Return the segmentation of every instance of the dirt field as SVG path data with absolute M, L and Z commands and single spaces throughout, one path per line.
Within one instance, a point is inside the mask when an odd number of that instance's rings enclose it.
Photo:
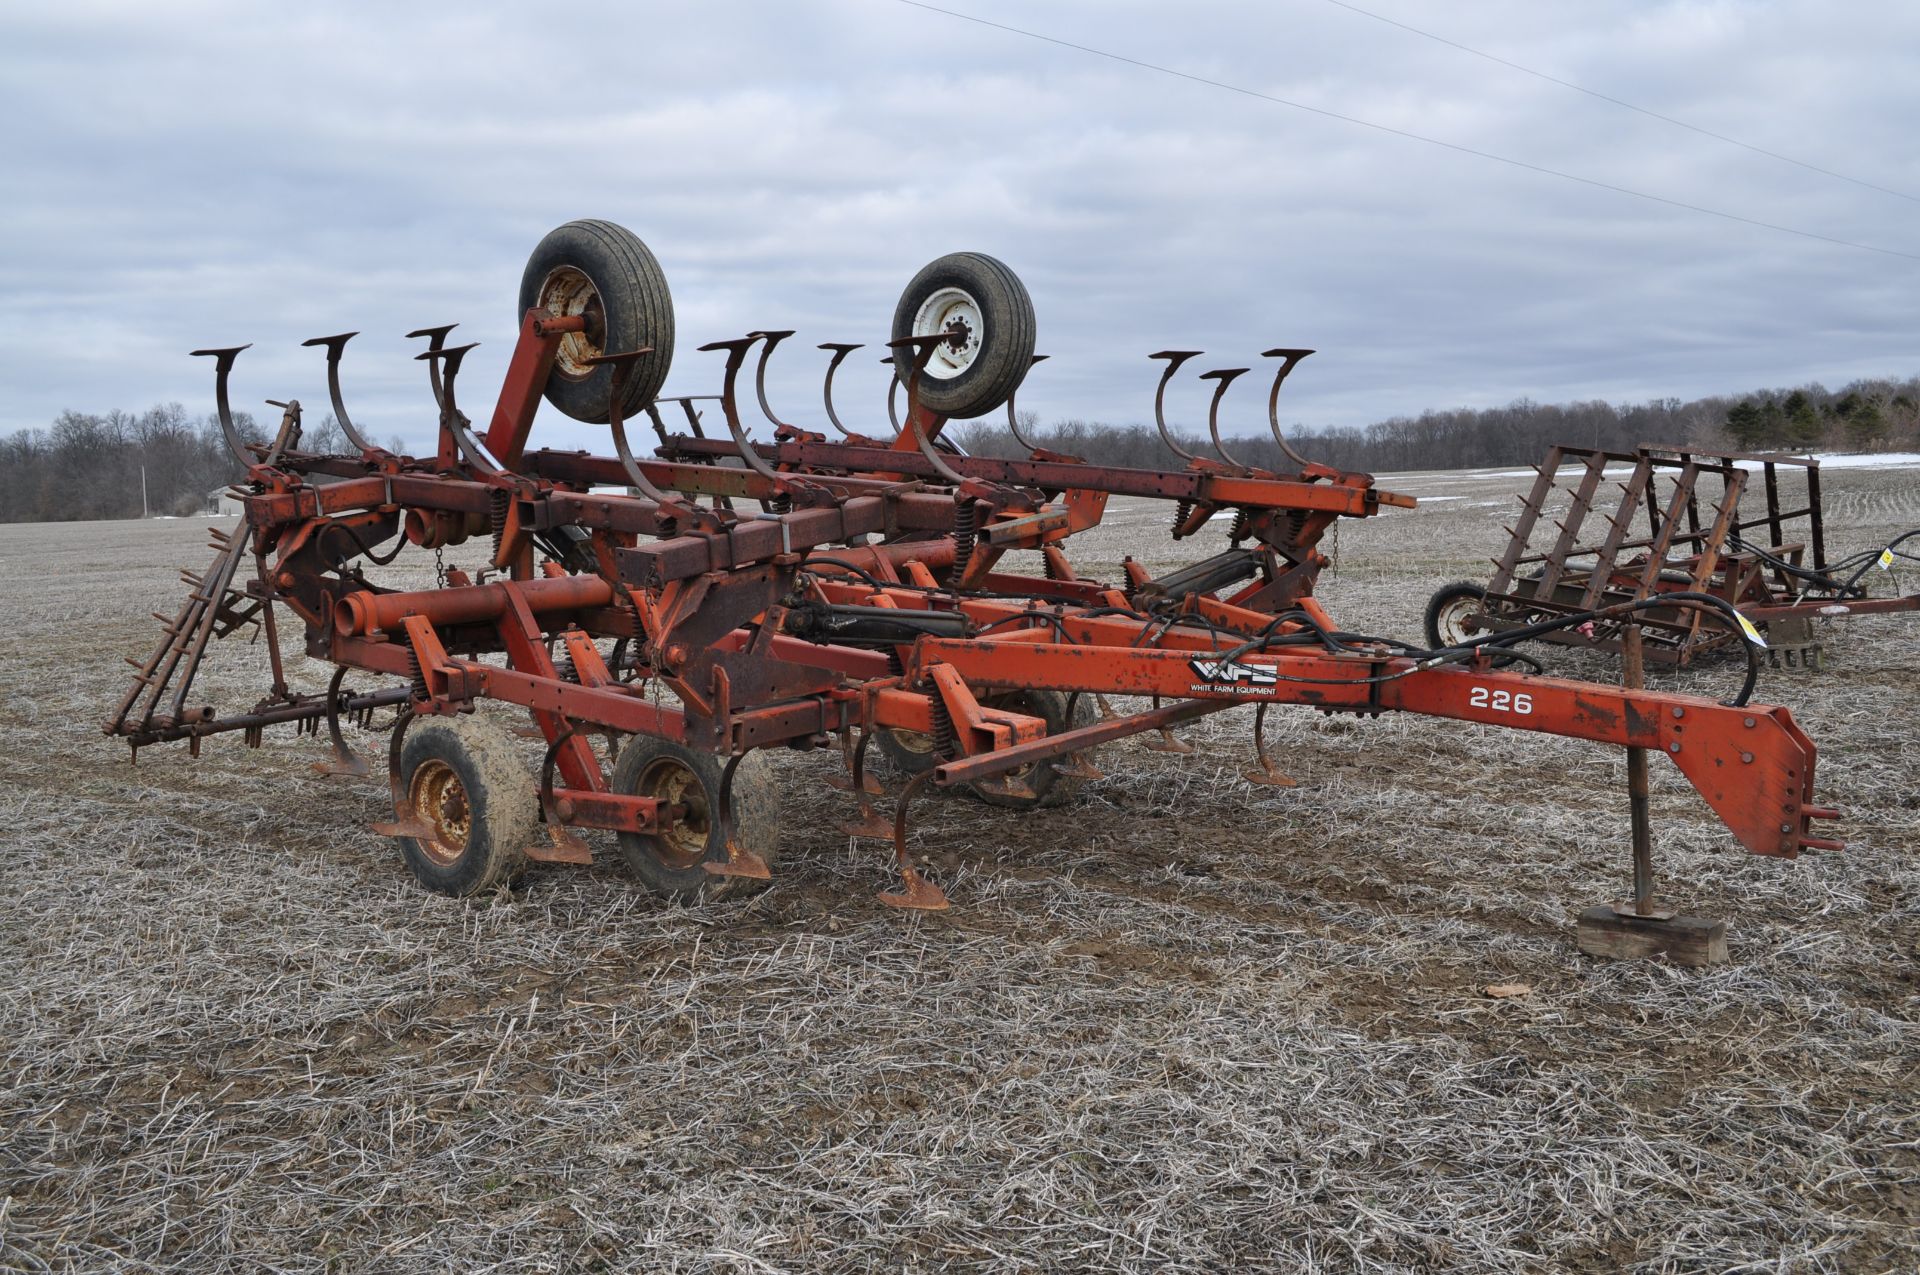
M 1657 860 L 1674 900 L 1729 924 L 1734 962 L 1706 972 L 1581 958 L 1571 917 L 1625 891 L 1624 759 L 1609 749 L 1439 721 L 1276 712 L 1269 725 L 1297 789 L 1247 785 L 1249 711 L 1205 719 L 1190 758 L 1116 745 L 1078 805 L 1022 817 L 952 798 L 919 820 L 916 842 L 948 887 L 954 911 L 920 916 L 881 907 L 887 848 L 834 833 L 851 802 L 820 784 L 827 757 L 782 756 L 787 855 L 774 887 L 750 901 L 686 910 L 649 899 L 603 844 L 596 869 L 535 869 L 512 894 L 464 904 L 422 893 L 370 824 L 387 809 L 383 784 L 316 778 L 317 743 L 283 733 L 252 753 L 229 735 L 194 763 L 182 748 L 150 749 L 133 769 L 97 728 L 180 592 L 174 569 L 205 563 L 199 523 L 0 526 L 0 908 L 0 1269 L 197 1271 L 1378 1270 L 1910 1270 L 1920 1267 L 1919 747 L 1920 618 L 1865 619 L 1828 629 L 1825 673 L 1766 672 L 1758 699 L 1790 705 L 1821 748 L 1820 793 L 1843 809 L 1848 852 L 1785 863 L 1742 853 L 1671 767 L 1655 759 Z M 1323 598 L 1349 628 L 1413 637 L 1434 586 L 1485 574 L 1521 479 L 1424 475 L 1387 483 L 1436 501 L 1343 529 Z M 1848 551 L 1920 522 L 1920 470 L 1829 472 L 1832 539 Z M 1075 559 L 1110 575 L 1124 551 L 1172 565 L 1159 507 L 1117 506 Z M 239 709 L 263 689 L 259 647 L 224 652 L 195 698 Z M 1725 696 L 1738 672 L 1723 664 L 1659 682 Z M 1612 678 L 1603 660 L 1553 652 L 1555 670 Z M 1485 985 L 1516 980 L 1532 994 L 1489 1000 Z M 297 660 L 302 685 L 318 689 L 325 671 Z

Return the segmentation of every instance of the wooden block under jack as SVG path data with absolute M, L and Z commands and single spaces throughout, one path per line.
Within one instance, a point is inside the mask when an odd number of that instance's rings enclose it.
M 1641 959 L 1665 954 L 1676 965 L 1696 967 L 1728 963 L 1725 921 L 1675 915 L 1665 919 L 1620 914 L 1612 905 L 1599 905 L 1582 912 L 1577 921 L 1577 945 L 1582 954 L 1613 959 Z

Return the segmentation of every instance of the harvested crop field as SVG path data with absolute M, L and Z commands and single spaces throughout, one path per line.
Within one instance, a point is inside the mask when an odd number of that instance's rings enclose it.
M 175 569 L 204 565 L 204 527 L 186 521 L 0 527 L 0 734 L 8 764 L 0 775 L 0 1269 L 157 1271 L 1440 1270 L 1910 1270 L 1920 1265 L 1920 793 L 1912 775 L 1920 697 L 1920 616 L 1867 617 L 1828 628 L 1824 672 L 1763 671 L 1759 700 L 1788 704 L 1821 748 L 1820 794 L 1843 809 L 1848 852 L 1784 862 L 1745 855 L 1671 767 L 1655 759 L 1656 860 L 1672 899 L 1729 925 L 1732 964 L 1700 971 L 1577 956 L 1572 917 L 1626 890 L 1625 762 L 1616 750 L 1411 716 L 1369 721 L 1276 709 L 1268 728 L 1294 789 L 1247 784 L 1250 711 L 1211 716 L 1189 730 L 1191 757 L 1116 744 L 1077 804 L 1021 816 L 957 797 L 923 804 L 914 840 L 956 905 L 930 916 L 881 907 L 888 848 L 835 833 L 853 803 L 820 783 L 831 758 L 782 755 L 785 855 L 773 887 L 748 900 L 681 909 L 647 897 L 604 843 L 595 869 L 535 868 L 512 893 L 461 903 L 421 892 L 371 823 L 388 812 L 384 782 L 319 779 L 320 744 L 292 734 L 145 752 L 136 768 L 97 729 L 180 592 Z M 1321 596 L 1348 628 L 1413 637 L 1433 587 L 1486 574 L 1521 478 L 1434 474 L 1382 482 L 1436 501 L 1345 527 Z M 1826 478 L 1830 539 L 1849 552 L 1920 522 L 1915 469 L 1834 470 Z M 1164 568 L 1207 551 L 1166 539 L 1163 507 L 1115 502 L 1105 526 L 1073 542 L 1082 570 L 1112 576 L 1128 551 Z M 210 662 L 195 699 L 243 708 L 265 687 L 261 648 L 239 647 Z M 1724 662 L 1655 682 L 1725 696 L 1739 678 Z M 1552 649 L 1554 670 L 1612 679 L 1605 659 Z M 298 684 L 320 689 L 327 669 L 296 659 Z

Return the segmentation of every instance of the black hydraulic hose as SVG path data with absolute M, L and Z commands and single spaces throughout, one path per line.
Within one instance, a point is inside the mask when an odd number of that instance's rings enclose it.
M 1714 595 L 1691 591 L 1676 591 L 1595 610 L 1557 617 L 1442 650 L 1426 664 L 1454 662 L 1468 658 L 1480 648 L 1503 649 L 1517 643 L 1551 632 L 1595 621 L 1620 618 L 1636 612 L 1679 603 L 1690 603 L 1710 612 L 1741 642 L 1747 656 L 1747 673 L 1741 689 L 1733 699 L 1721 703 L 1731 707 L 1742 707 L 1747 704 L 1757 683 L 1759 663 L 1754 642 L 1747 639 L 1743 618 L 1732 604 Z
M 1920 535 L 1920 527 L 1902 534 L 1887 544 L 1883 550 L 1864 555 L 1866 560 L 1845 583 L 1845 588 L 1852 589 L 1878 559 L 1881 552 L 1892 552 L 1908 540 Z M 1898 554 L 1897 556 L 1906 557 L 1910 555 Z

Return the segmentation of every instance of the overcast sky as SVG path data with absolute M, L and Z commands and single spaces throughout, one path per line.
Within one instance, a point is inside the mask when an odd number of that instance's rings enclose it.
M 1021 398 L 1044 416 L 1133 421 L 1149 415 L 1157 348 L 1205 348 L 1191 369 L 1254 364 L 1270 345 L 1317 347 L 1287 388 L 1290 419 L 1357 425 L 1422 407 L 1602 397 L 1618 401 L 1919 371 L 1920 261 L 1838 247 L 1576 184 L 884 0 L 716 0 L 620 5 L 93 4 L 0 7 L 0 430 L 45 424 L 59 411 L 211 404 L 211 370 L 188 349 L 253 341 L 235 373 L 238 404 L 293 395 L 324 406 L 323 360 L 300 339 L 360 328 L 344 364 L 349 408 L 368 432 L 424 443 L 434 416 L 408 329 L 457 319 L 477 350 L 465 377 L 468 413 L 484 419 L 514 333 L 516 285 L 528 251 L 552 225 L 585 215 L 623 222 L 652 246 L 672 286 L 681 335 L 669 392 L 710 392 L 720 360 L 693 347 L 759 327 L 801 330 L 773 365 L 776 409 L 815 422 L 821 340 L 883 341 L 897 292 L 922 263 L 949 250 L 984 250 L 1011 264 L 1035 297 L 1044 363 Z M 947 7 L 1226 83 L 1664 197 L 1920 256 L 1920 204 L 1767 158 L 1558 87 L 1319 0 L 1228 3 L 951 1 Z M 1445 5 L 1359 0 L 1367 9 L 1755 145 L 1919 196 L 1920 6 L 1908 2 L 1507 0 Z M 865 351 L 844 382 L 843 416 L 872 419 L 884 381 Z M 1249 377 L 1227 402 L 1236 432 L 1260 425 L 1265 390 Z M 547 411 L 536 435 L 558 446 L 602 446 L 600 437 Z M 1183 378 L 1176 415 L 1192 417 L 1203 387 Z

